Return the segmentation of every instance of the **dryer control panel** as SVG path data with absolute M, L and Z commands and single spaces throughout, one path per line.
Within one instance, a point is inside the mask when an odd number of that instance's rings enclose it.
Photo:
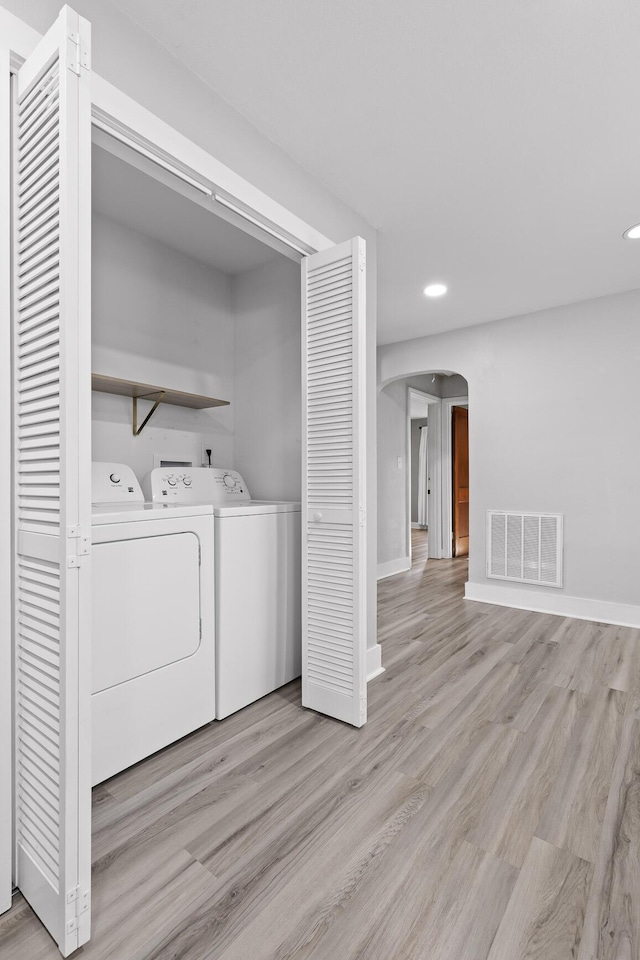
M 92 504 L 143 503 L 144 499 L 143 493 L 139 483 L 131 467 L 125 464 L 109 462 L 92 462 Z
M 195 467 L 186 469 L 175 470 L 164 468 L 155 468 L 144 478 L 143 487 L 147 499 L 157 503 L 177 502 L 182 503 L 210 503 L 216 505 L 252 499 L 241 475 L 231 468 L 205 467 Z

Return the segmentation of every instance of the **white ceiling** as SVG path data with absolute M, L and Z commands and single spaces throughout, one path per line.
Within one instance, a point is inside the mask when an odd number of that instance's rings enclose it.
M 204 0 L 113 0 L 249 120 L 379 229 L 379 338 L 382 343 L 409 338 L 640 287 L 640 244 L 621 240 L 623 229 L 640 220 L 640 202 L 637 45 L 640 34 L 640 4 L 635 0 L 399 0 L 235 0 L 231 3 L 208 3 Z M 430 302 L 421 294 L 425 283 L 442 279 L 450 288 L 448 296 Z
M 273 249 L 227 222 L 193 200 L 94 144 L 92 155 L 92 203 L 94 211 L 146 235 L 227 274 L 234 275 L 253 269 L 277 257 Z

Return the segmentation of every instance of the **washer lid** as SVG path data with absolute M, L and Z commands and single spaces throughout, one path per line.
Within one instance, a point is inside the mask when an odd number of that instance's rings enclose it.
M 176 519 L 212 515 L 214 510 L 211 504 L 157 504 L 145 503 L 127 504 L 100 503 L 92 505 L 92 525 L 115 523 Z

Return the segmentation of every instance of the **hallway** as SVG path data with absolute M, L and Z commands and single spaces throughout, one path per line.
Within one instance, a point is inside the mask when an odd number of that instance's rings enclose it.
M 379 583 L 379 626 L 386 672 L 369 685 L 369 723 L 360 731 L 300 709 L 297 681 L 222 722 L 207 727 L 97 788 L 94 793 L 94 938 L 78 955 L 92 960 L 436 960 L 636 960 L 640 946 L 640 809 L 639 632 L 463 601 L 466 560 L 424 562 L 424 534 L 417 532 L 413 570 Z M 11 912 L 0 918 L 1 960 L 55 960 L 57 949 L 19 896 Z

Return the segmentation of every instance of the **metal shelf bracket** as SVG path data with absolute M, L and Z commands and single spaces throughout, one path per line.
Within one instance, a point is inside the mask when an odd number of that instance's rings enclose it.
M 133 409 L 132 412 L 133 436 L 139 436 L 146 425 L 149 421 L 164 398 L 166 392 L 163 390 L 139 397 L 133 395 L 132 402 Z M 147 399 L 151 400 L 155 398 L 153 405 L 145 418 L 138 428 L 138 412 L 137 403 L 138 399 Z

